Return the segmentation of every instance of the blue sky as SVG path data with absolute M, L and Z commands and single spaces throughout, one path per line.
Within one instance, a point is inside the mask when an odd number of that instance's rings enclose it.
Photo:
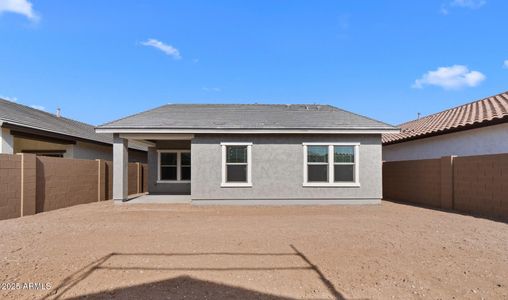
M 327 103 L 393 124 L 414 119 L 419 112 L 425 115 L 508 90 L 508 27 L 505 22 L 508 1 L 497 0 L 388 1 L 129 1 L 0 0 L 0 97 L 13 99 L 19 103 L 36 106 L 53 113 L 59 105 L 64 116 L 95 124 L 99 124 L 167 103 Z

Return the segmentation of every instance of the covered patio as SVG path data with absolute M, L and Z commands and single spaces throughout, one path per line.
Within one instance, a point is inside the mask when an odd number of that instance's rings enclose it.
M 191 141 L 194 135 L 190 134 L 149 134 L 127 133 L 120 134 L 114 133 L 113 156 L 113 199 L 116 201 L 134 203 L 190 203 L 191 185 Z M 148 195 L 141 196 L 134 199 L 128 199 L 128 179 L 129 175 L 128 168 L 128 145 L 133 142 L 137 144 L 142 143 L 148 147 Z

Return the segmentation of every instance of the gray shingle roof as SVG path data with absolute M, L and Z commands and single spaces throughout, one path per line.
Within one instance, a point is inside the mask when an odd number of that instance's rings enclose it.
M 32 128 L 82 139 L 108 144 L 112 144 L 113 139 L 111 134 L 99 134 L 95 132 L 95 127 L 91 125 L 63 117 L 57 117 L 54 115 L 43 111 L 2 99 L 0 97 L 0 121 L 25 127 Z M 137 149 L 139 147 L 132 147 Z
M 388 124 L 359 115 L 328 105 L 306 105 L 302 104 L 292 105 L 268 104 L 169 104 L 130 116 L 99 126 L 102 129 L 125 129 L 129 128 L 136 129 L 386 129 L 391 130 L 395 128 Z

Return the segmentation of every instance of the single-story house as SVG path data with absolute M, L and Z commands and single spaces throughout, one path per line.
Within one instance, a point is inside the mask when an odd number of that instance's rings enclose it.
M 462 156 L 508 153 L 508 91 L 499 94 L 453 108 L 398 125 L 401 129 L 400 133 L 391 133 L 383 134 L 383 160 L 392 161 L 430 159 L 453 155 Z
M 113 139 L 112 134 L 96 134 L 94 126 L 63 117 L 59 112 L 53 114 L 9 101 L 0 98 L 0 154 L 31 153 L 41 156 L 62 157 L 67 158 L 112 160 L 112 147 Z M 139 143 L 131 143 L 129 151 L 131 162 L 147 162 L 147 146 Z
M 369 204 L 379 203 L 382 196 L 381 169 L 382 165 L 381 138 L 382 133 L 397 133 L 398 129 L 390 125 L 328 105 L 206 105 L 196 104 L 192 105 L 166 105 L 121 119 L 98 127 L 96 132 L 114 134 L 113 195 L 115 200 L 127 200 L 127 178 L 128 144 L 134 141 L 149 143 L 148 154 L 148 190 L 150 194 L 188 195 L 193 204 Z

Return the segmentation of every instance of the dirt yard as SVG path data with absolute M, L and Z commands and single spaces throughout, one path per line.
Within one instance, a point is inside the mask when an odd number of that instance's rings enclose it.
M 508 224 L 456 214 L 386 202 L 378 206 L 268 207 L 200 207 L 185 205 L 138 204 L 116 205 L 109 201 L 100 203 L 77 206 L 23 218 L 0 221 L 0 273 L 2 285 L 2 299 L 71 299 L 85 296 L 89 299 L 415 299 L 508 299 Z M 20 283 L 14 290 L 11 283 Z

